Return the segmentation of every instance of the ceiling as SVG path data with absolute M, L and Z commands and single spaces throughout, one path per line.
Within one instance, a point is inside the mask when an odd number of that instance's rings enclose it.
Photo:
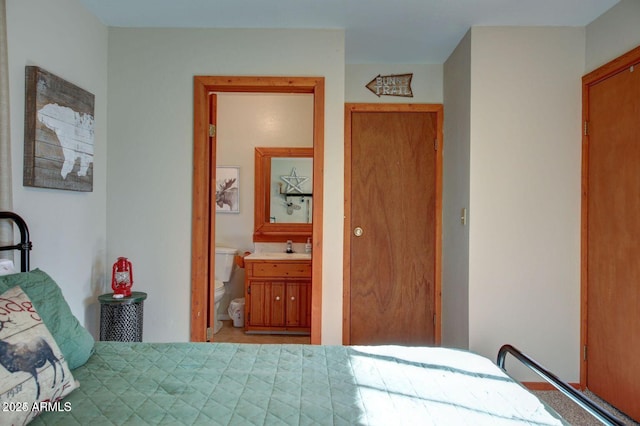
M 345 29 L 346 63 L 443 63 L 471 26 L 585 26 L 620 1 L 618 0 L 108 0 L 80 0 L 105 25 L 117 27 L 245 28 Z

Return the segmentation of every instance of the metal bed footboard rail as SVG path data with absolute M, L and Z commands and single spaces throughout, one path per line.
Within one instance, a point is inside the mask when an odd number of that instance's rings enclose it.
M 11 220 L 18 227 L 20 234 L 20 243 L 13 245 L 1 246 L 0 251 L 19 250 L 21 257 L 21 272 L 25 272 L 29 271 L 30 267 L 29 263 L 30 259 L 29 255 L 32 248 L 32 243 L 29 238 L 29 231 L 25 221 L 20 216 L 15 213 L 7 211 L 0 211 L 0 220 L 4 219 Z
M 505 365 L 505 359 L 508 352 L 522 363 L 550 383 L 570 399 L 599 420 L 602 424 L 609 425 L 624 426 L 624 423 L 615 417 L 609 412 L 559 378 L 534 360 L 511 345 L 502 345 L 498 353 L 497 365 L 506 372 Z

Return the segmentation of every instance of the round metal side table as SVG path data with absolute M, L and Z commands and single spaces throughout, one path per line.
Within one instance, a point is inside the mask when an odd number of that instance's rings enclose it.
M 135 342 L 142 342 L 143 322 L 143 315 L 144 301 L 147 297 L 146 293 L 133 291 L 130 297 L 118 298 L 114 298 L 112 293 L 100 295 L 98 298 L 101 305 L 100 330 L 100 341 L 106 341 Z

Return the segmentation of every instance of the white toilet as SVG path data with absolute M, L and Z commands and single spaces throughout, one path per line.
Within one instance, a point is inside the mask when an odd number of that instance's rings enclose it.
M 214 312 L 216 313 L 216 317 L 213 330 L 214 334 L 218 332 L 222 326 L 222 322 L 217 318 L 220 302 L 225 293 L 225 284 L 230 280 L 234 265 L 234 257 L 237 253 L 236 249 L 220 246 L 216 246 L 215 261 L 215 271 Z

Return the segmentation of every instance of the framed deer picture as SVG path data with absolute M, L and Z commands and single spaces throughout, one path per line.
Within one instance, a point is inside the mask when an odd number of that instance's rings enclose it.
M 216 168 L 216 213 L 239 213 L 239 167 L 235 166 L 220 166 Z

